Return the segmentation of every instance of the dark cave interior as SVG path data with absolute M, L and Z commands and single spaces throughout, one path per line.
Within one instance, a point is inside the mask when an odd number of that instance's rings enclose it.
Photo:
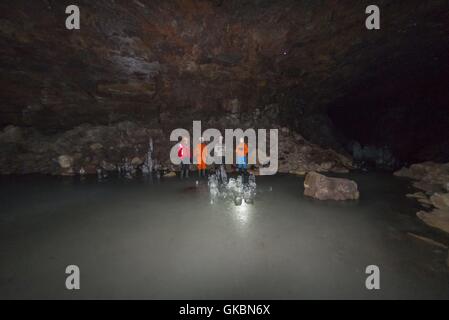
M 354 139 L 365 145 L 388 146 L 402 163 L 414 163 L 432 160 L 439 162 L 447 162 L 449 155 L 448 137 L 449 133 L 449 120 L 447 104 L 447 87 L 448 71 L 447 66 L 438 65 L 439 58 L 433 58 L 433 63 L 437 64 L 436 68 L 430 67 L 427 63 L 421 68 L 415 64 L 403 66 L 400 71 L 390 70 L 383 77 L 379 77 L 374 81 L 364 82 L 351 89 L 352 91 L 345 97 L 333 102 L 328 109 L 328 113 L 337 129 L 349 139 Z M 431 56 L 424 59 L 432 60 Z
M 358 299 L 449 298 L 449 0 L 375 0 L 380 12 L 380 29 L 370 30 L 366 27 L 368 0 L 17 0 L 0 2 L 0 279 L 0 298 L 225 299 Z M 280 135 L 270 139 L 270 158 L 248 163 L 252 155 L 243 138 L 231 137 L 238 145 L 205 146 L 202 133 L 190 139 L 194 121 L 201 121 L 202 129 L 266 129 Z M 64 270 L 71 264 L 82 267 L 83 291 L 70 291 L 64 283 Z M 365 281 L 367 264 L 378 264 L 382 271 L 382 290 L 369 291 Z M 194 163 L 209 146 L 221 161 L 226 151 L 235 162 Z M 80 12 L 80 29 L 67 29 L 67 7 L 76 3 Z M 181 127 L 187 129 L 173 139 L 170 134 Z M 264 174 L 273 164 L 275 171 Z
M 366 2 L 254 1 L 78 1 L 83 13 L 81 30 L 66 30 L 64 24 L 66 1 L 16 1 L 12 4 L 3 3 L 0 8 L 6 15 L 1 21 L 1 110 L 0 125 L 6 129 L 15 126 L 27 131 L 25 135 L 57 135 L 83 124 L 108 125 L 130 120 L 160 130 L 189 126 L 192 120 L 200 120 L 220 128 L 230 126 L 250 127 L 256 125 L 290 127 L 313 143 L 352 155 L 353 143 L 380 148 L 387 147 L 400 164 L 429 160 L 444 161 L 449 159 L 447 140 L 449 115 L 447 86 L 449 73 L 448 9 L 446 1 L 378 1 L 382 10 L 382 26 L 380 30 L 368 31 L 364 26 Z M 30 149 L 25 141 L 20 147 L 12 146 L 5 132 L 3 149 L 24 152 Z M 2 171 L 20 173 L 21 169 L 8 167 L 7 161 L 2 161 Z M 261 121 L 253 121 L 252 113 L 261 111 Z M 25 172 L 46 172 L 44 168 L 35 167 Z M 228 123 L 224 120 L 229 113 L 233 116 Z

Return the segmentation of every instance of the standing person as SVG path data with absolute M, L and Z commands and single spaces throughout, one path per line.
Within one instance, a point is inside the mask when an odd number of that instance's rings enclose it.
M 243 137 L 238 141 L 241 142 L 237 145 L 236 150 L 236 162 L 239 173 L 240 172 L 242 171 L 246 173 L 247 165 L 248 145 L 244 142 L 244 138 Z
M 225 162 L 225 146 L 223 142 L 223 138 L 224 137 L 220 136 L 219 137 L 217 144 L 215 144 L 214 149 L 214 156 L 216 163 L 215 161 L 216 169 L 216 175 L 221 182 L 223 182 L 227 181 L 226 177 Z
M 223 137 L 221 136 L 220 135 L 218 143 L 214 146 L 214 157 L 219 158 L 221 162 L 216 164 L 224 165 L 225 163 L 225 146 L 223 142 Z
M 195 154 L 197 161 L 198 176 L 206 176 L 206 166 L 207 168 L 206 162 L 207 148 L 203 137 L 199 137 L 199 142 L 196 147 Z
M 180 178 L 183 179 L 183 177 L 188 178 L 189 176 L 190 155 L 190 152 L 189 141 L 187 137 L 183 137 L 181 141 L 178 145 L 178 157 L 181 159 Z

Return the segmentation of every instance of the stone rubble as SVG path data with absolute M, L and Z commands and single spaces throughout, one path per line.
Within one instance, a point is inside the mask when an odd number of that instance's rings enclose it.
M 148 150 L 148 138 L 152 137 L 162 142 L 162 130 L 142 127 L 135 123 L 126 121 L 109 126 L 97 126 L 85 124 L 59 134 L 45 135 L 34 129 L 8 126 L 0 134 L 0 174 L 20 174 L 39 173 L 57 175 L 96 174 L 98 169 L 106 171 L 115 171 L 124 166 L 129 158 L 130 165 L 136 169 L 143 164 Z M 166 148 L 159 146 L 159 152 L 165 152 Z
M 325 149 L 309 142 L 300 135 L 285 129 L 279 131 L 279 172 L 284 173 L 289 173 L 299 175 L 304 175 L 311 171 L 320 172 L 348 173 L 350 169 L 354 168 L 350 157 L 338 153 L 331 149 Z
M 172 165 L 169 159 L 170 150 L 174 143 L 169 141 L 170 131 L 150 128 L 131 121 L 124 121 L 111 125 L 98 125 L 84 124 L 63 132 L 54 134 L 44 134 L 36 129 L 13 126 L 7 126 L 0 133 L 0 174 L 20 174 L 39 173 L 57 175 L 97 174 L 99 168 L 104 172 L 141 171 L 145 172 L 149 170 L 148 157 L 150 139 L 151 143 L 152 155 L 155 163 L 151 163 L 152 170 L 161 170 L 163 176 L 178 169 L 177 166 Z M 303 175 L 310 171 L 323 172 L 346 172 L 353 168 L 351 159 L 330 149 L 324 149 L 305 140 L 302 136 L 287 129 L 280 127 L 279 132 L 279 172 Z M 250 168 L 250 172 L 257 174 L 259 164 Z M 205 123 L 204 128 L 213 127 L 216 123 Z M 232 166 L 227 166 L 227 170 L 232 170 Z M 191 169 L 196 169 L 192 164 Z
M 405 177 L 414 180 L 413 186 L 422 191 L 407 195 L 407 197 L 414 198 L 426 209 L 432 211 L 418 211 L 417 216 L 428 225 L 443 231 L 449 233 L 449 195 L 447 187 L 449 180 L 449 163 L 423 162 L 425 163 L 414 164 L 407 168 L 403 168 L 393 174 L 399 177 Z

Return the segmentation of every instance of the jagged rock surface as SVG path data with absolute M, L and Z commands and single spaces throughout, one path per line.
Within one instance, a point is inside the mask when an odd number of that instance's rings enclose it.
M 300 175 L 304 175 L 308 172 L 314 171 L 319 172 L 325 172 L 346 173 L 353 168 L 351 157 L 338 153 L 331 149 L 322 148 L 305 140 L 302 136 L 287 129 L 284 128 L 279 131 L 279 172 L 284 173 L 290 173 Z
M 403 168 L 395 173 L 395 176 L 411 178 L 415 181 L 412 186 L 425 192 L 417 192 L 413 194 L 408 194 L 407 196 L 418 200 L 424 208 L 432 210 L 430 211 L 418 211 L 417 216 L 427 224 L 434 227 L 449 233 L 449 195 L 448 191 L 449 177 L 449 163 L 443 164 L 431 162 L 424 162 L 426 163 L 414 164 L 407 168 Z
M 0 174 L 17 174 L 40 173 L 63 175 L 69 175 L 78 174 L 82 168 L 88 174 L 95 174 L 99 168 L 109 171 L 117 170 L 117 165 L 122 164 L 127 159 L 136 167 L 142 163 L 148 148 L 149 138 L 153 137 L 157 141 L 161 141 L 161 131 L 140 126 L 135 123 L 126 121 L 109 126 L 94 126 L 89 124 L 81 125 L 60 134 L 44 134 L 35 129 L 14 127 L 8 126 L 0 135 Z M 166 147 L 158 145 L 157 150 L 162 153 L 166 151 Z
M 150 137 L 154 143 L 154 159 L 162 167 L 172 171 L 176 169 L 169 160 L 170 149 L 176 143 L 169 141 L 170 133 L 159 128 L 154 129 L 134 122 L 126 121 L 109 126 L 84 124 L 62 133 L 52 134 L 44 134 L 34 128 L 23 128 L 12 126 L 6 127 L 0 134 L 0 174 L 9 174 L 43 173 L 61 175 L 76 175 L 82 170 L 87 174 L 96 174 L 98 168 L 108 171 L 114 171 L 127 160 L 135 168 L 139 168 L 143 162 L 148 149 L 148 144 Z M 351 159 L 329 149 L 323 149 L 316 145 L 310 143 L 301 136 L 282 127 L 279 131 L 279 155 L 280 161 L 279 172 L 285 173 L 304 174 L 310 171 L 331 172 L 345 172 L 351 168 Z M 216 122 L 209 125 L 217 125 Z

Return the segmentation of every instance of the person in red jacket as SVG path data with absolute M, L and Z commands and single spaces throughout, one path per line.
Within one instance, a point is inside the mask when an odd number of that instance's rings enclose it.
M 183 137 L 181 141 L 178 145 L 178 157 L 180 158 L 181 162 L 180 178 L 183 179 L 183 177 L 188 178 L 189 176 L 190 155 L 190 152 L 189 141 L 187 137 Z

